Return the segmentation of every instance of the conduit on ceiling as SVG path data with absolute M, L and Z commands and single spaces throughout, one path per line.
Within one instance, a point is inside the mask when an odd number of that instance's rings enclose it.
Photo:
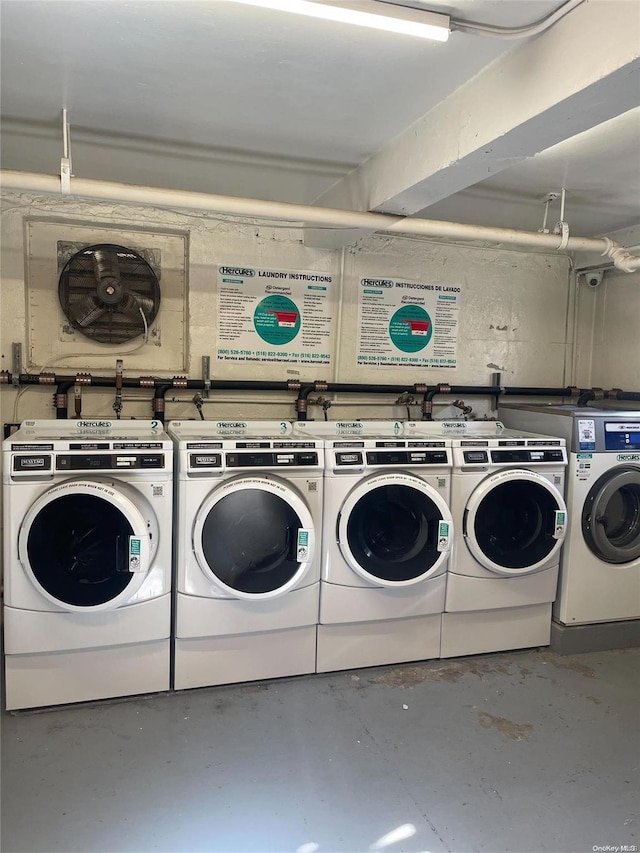
M 485 36 L 502 39 L 520 39 L 536 35 L 548 29 L 559 20 L 583 2 L 585 0 L 570 0 L 546 17 L 534 23 L 518 27 L 502 27 L 462 20 L 451 19 L 450 24 L 452 31 L 458 31 L 470 34 Z
M 375 231 L 433 238 L 443 238 L 466 242 L 482 241 L 502 245 L 516 245 L 538 249 L 596 252 L 611 259 L 615 267 L 630 274 L 640 269 L 640 257 L 632 254 L 624 247 L 607 238 L 588 238 L 488 227 L 362 211 L 353 211 L 304 205 L 141 186 L 70 177 L 62 189 L 61 176 L 3 170 L 0 174 L 0 183 L 4 190 L 26 191 L 56 195 L 62 193 L 64 197 L 166 208 L 177 208 L 268 220 L 277 220 L 310 226 Z

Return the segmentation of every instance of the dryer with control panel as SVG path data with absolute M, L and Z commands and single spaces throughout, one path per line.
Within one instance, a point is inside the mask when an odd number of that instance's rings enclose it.
M 554 619 L 565 626 L 640 619 L 640 412 L 605 410 L 572 405 L 528 406 L 500 406 L 501 416 L 509 423 L 519 427 L 545 431 L 562 437 L 568 443 L 569 457 L 566 495 L 569 512 L 570 528 L 563 554 L 558 598 L 554 607 Z
M 167 690 L 170 685 L 172 510 L 172 444 L 159 421 L 27 421 L 3 443 L 4 537 L 4 630 L 7 709 L 19 709 Z
M 322 441 L 292 436 L 291 423 L 284 421 L 173 421 L 167 426 L 176 448 L 176 573 L 174 685 L 177 689 L 256 680 L 314 672 L 316 660 L 316 628 L 318 619 L 323 482 Z
M 442 658 L 550 644 L 552 602 L 556 596 L 560 550 L 565 536 L 567 519 L 563 493 L 567 459 L 564 439 L 505 429 L 500 422 L 458 422 L 438 421 L 405 423 L 406 435 L 433 435 L 434 428 L 452 440 L 453 457 L 451 511 L 458 534 L 448 572 L 445 611 L 442 618 Z
M 451 448 L 447 438 L 404 438 L 400 422 L 295 422 L 294 433 L 301 438 L 319 438 L 325 441 L 325 500 L 317 671 L 327 671 L 440 657 L 441 616 L 445 600 L 446 569 L 453 537 L 453 525 L 448 503 L 451 477 Z

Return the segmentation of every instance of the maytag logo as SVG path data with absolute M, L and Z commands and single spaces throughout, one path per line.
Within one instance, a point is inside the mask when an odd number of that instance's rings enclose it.
M 244 429 L 248 426 L 246 422 L 217 422 L 216 426 L 220 429 Z
M 220 274 L 225 275 L 233 275 L 245 277 L 255 277 L 255 270 L 248 268 L 235 267 L 227 266 L 223 266 L 219 268 Z
M 112 427 L 112 421 L 78 421 L 77 424 L 78 428 L 82 429 L 86 428 L 91 429 L 107 429 Z
M 378 279 L 363 278 L 361 281 L 361 286 L 366 287 L 372 286 L 374 287 L 393 288 L 395 283 L 391 280 L 385 279 Z
M 640 462 L 640 453 L 621 453 L 616 456 L 617 461 L 622 462 Z
M 21 465 L 24 467 L 44 467 L 45 462 L 44 458 L 21 458 Z

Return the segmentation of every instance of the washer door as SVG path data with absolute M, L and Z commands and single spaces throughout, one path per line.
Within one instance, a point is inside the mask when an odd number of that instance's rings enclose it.
M 156 521 L 142 512 L 142 499 L 137 501 L 132 489 L 98 481 L 78 480 L 65 482 L 48 490 L 37 499 L 26 514 L 19 533 L 18 551 L 21 564 L 40 593 L 51 602 L 66 610 L 82 612 L 114 609 L 127 600 L 140 588 L 150 567 L 155 541 L 151 543 Z
M 348 496 L 341 509 L 337 526 L 338 543 L 345 560 L 356 573 L 366 580 L 382 587 L 396 587 L 414 584 L 436 574 L 448 556 L 453 530 L 452 518 L 447 504 L 434 488 L 419 478 L 400 473 L 376 475 L 360 483 Z
M 551 557 L 560 549 L 565 536 L 567 513 L 562 495 L 550 481 L 535 472 L 522 469 L 510 469 L 488 477 L 474 490 L 464 512 L 463 533 L 468 547 L 475 558 L 485 568 L 498 574 L 511 576 L 531 573 L 547 566 Z
M 300 582 L 312 564 L 315 544 L 315 530 L 310 512 L 300 496 L 284 482 L 264 477 L 242 477 L 227 482 L 209 494 L 198 511 L 193 528 L 193 548 L 200 567 L 208 577 L 234 597 L 242 599 L 274 598 L 284 594 Z
M 623 466 L 613 469 L 599 478 L 589 492 L 582 510 L 582 529 L 586 544 L 599 559 L 612 564 L 626 564 L 640 558 L 640 468 Z

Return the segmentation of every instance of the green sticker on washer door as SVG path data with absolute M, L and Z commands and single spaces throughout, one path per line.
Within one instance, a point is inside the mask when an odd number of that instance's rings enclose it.
M 299 528 L 297 536 L 297 562 L 306 562 L 309 558 L 309 541 L 310 531 L 307 529 Z
M 566 529 L 566 513 L 563 511 L 555 511 L 555 515 L 554 532 L 553 538 L 558 539 L 564 538 Z
M 141 537 L 131 536 L 129 538 L 128 561 L 128 568 L 129 572 L 138 572 L 142 571 L 141 558 Z
M 448 551 L 450 543 L 450 523 L 440 520 L 438 528 L 438 543 L 437 550 L 441 552 Z

